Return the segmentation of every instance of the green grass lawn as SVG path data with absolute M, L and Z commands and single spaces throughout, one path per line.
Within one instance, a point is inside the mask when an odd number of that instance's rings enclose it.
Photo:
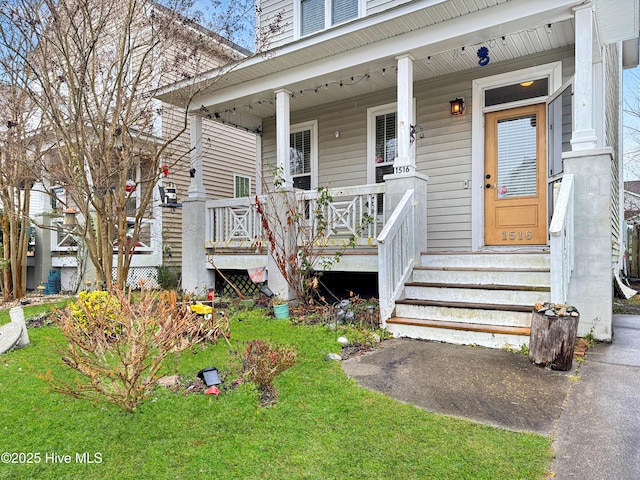
M 253 339 L 268 339 L 297 346 L 300 362 L 276 379 L 278 396 L 276 407 L 258 407 L 258 391 L 248 384 L 224 392 L 219 398 L 202 394 L 185 395 L 160 389 L 133 414 L 126 414 L 111 404 L 96 405 L 47 391 L 47 382 L 40 377 L 50 371 L 56 375 L 69 376 L 71 371 L 61 363 L 54 344 L 62 339 L 56 327 L 30 329 L 31 346 L 0 356 L 0 452 L 13 452 L 16 460 L 31 460 L 36 463 L 0 463 L 0 479 L 288 479 L 543 479 L 551 458 L 550 438 L 532 434 L 516 433 L 424 411 L 359 387 L 345 376 L 338 362 L 324 361 L 326 353 L 339 351 L 335 333 L 322 327 L 294 326 L 286 320 L 271 320 L 257 312 L 235 314 L 232 320 L 232 344 Z M 216 366 L 223 374 L 237 368 L 225 341 L 204 350 L 198 347 L 183 353 L 167 366 L 170 372 L 193 378 L 202 367 Z M 0 312 L 0 324 L 8 322 L 8 312 Z M 40 307 L 25 308 L 26 318 Z M 96 463 L 79 462 L 81 456 Z

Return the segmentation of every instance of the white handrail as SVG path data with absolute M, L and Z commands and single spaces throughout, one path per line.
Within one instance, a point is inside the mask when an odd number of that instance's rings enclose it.
M 379 289 L 380 317 L 383 323 L 390 318 L 395 307 L 395 302 L 400 296 L 405 283 L 408 279 L 412 272 L 415 259 L 415 232 L 413 219 L 414 201 L 414 190 L 412 189 L 406 192 L 392 214 L 382 231 L 378 237 Z
M 551 301 L 555 303 L 567 303 L 569 286 L 574 265 L 574 174 L 565 174 L 562 179 L 561 185 L 549 230 L 550 236 L 551 268 Z

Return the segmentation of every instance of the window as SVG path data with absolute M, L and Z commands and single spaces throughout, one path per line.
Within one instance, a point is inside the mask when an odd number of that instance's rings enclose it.
M 311 137 L 310 129 L 290 134 L 290 172 L 292 176 L 293 184 L 294 188 L 298 188 L 308 190 L 311 188 L 311 147 L 310 143 Z
M 292 179 L 294 188 L 309 190 L 317 187 L 316 170 L 317 172 L 317 148 L 315 142 L 317 127 L 317 123 L 315 121 L 292 126 L 290 133 L 290 172 Z
M 360 0 L 300 0 L 300 36 L 305 36 L 332 26 L 358 17 L 360 8 Z
M 234 174 L 234 198 L 249 197 L 251 193 L 251 181 L 249 177 L 241 175 Z
M 53 187 L 51 190 L 50 200 L 51 198 L 51 209 L 55 211 L 60 210 L 65 208 L 66 200 L 66 192 L 64 188 L 60 187 Z

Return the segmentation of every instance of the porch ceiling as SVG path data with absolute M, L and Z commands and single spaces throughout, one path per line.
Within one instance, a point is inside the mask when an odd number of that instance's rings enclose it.
M 566 0 L 454 0 L 424 0 L 415 2 L 309 37 L 272 51 L 271 55 L 254 57 L 230 69 L 222 76 L 214 70 L 194 80 L 203 91 L 192 102 L 193 110 L 201 114 L 249 129 L 255 129 L 260 123 L 260 119 L 275 116 L 275 90 L 285 88 L 292 92 L 291 110 L 296 111 L 390 88 L 396 87 L 396 55 L 410 53 L 414 58 L 414 80 L 418 81 L 451 74 L 479 67 L 476 52 L 482 45 L 488 48 L 492 64 L 569 46 L 575 42 L 572 6 L 581 2 Z M 176 105 L 194 85 L 192 80 L 164 89 L 159 98 Z

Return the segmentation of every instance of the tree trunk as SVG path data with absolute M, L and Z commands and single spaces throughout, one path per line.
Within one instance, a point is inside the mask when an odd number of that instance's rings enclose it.
M 538 366 L 549 367 L 554 370 L 568 371 L 572 368 L 573 358 L 577 327 L 579 320 L 579 316 L 548 316 L 533 310 L 529 349 L 529 359 Z

